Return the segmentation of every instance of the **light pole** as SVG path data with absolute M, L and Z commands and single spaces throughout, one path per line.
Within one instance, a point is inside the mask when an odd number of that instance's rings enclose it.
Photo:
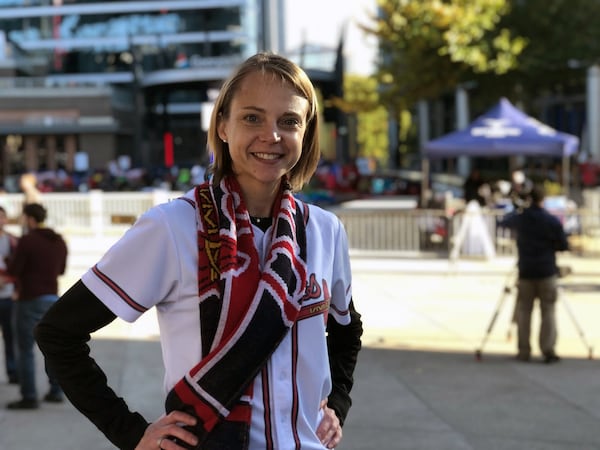
M 591 160 L 600 161 L 600 68 L 596 63 L 587 70 L 587 97 L 586 101 L 587 115 L 587 126 L 586 126 L 588 137 L 588 152 Z

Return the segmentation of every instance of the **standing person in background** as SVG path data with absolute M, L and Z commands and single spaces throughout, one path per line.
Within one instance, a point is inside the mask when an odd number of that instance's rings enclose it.
M 153 450 L 210 449 L 290 449 L 316 450 L 336 447 L 342 439 L 342 425 L 350 407 L 354 368 L 361 345 L 362 323 L 353 306 L 350 263 L 345 230 L 336 215 L 298 200 L 292 195 L 312 177 L 320 157 L 317 98 L 310 80 L 298 66 L 283 57 L 263 52 L 247 59 L 223 85 L 215 104 L 208 133 L 209 148 L 213 156 L 209 180 L 190 190 L 181 198 L 150 209 L 48 312 L 36 329 L 37 342 L 71 402 L 120 449 Z M 128 407 L 109 386 L 105 375 L 89 355 L 89 335 L 118 317 L 132 322 L 154 306 L 157 311 L 165 372 L 166 413 L 151 423 Z
M 475 200 L 481 205 L 479 206 L 485 206 L 486 202 L 486 198 L 483 196 L 481 191 L 485 183 L 480 171 L 476 168 L 473 168 L 463 184 L 463 188 L 465 203 L 466 206 L 470 201 Z
M 10 278 L 0 275 L 0 326 L 2 333 L 4 345 L 5 367 L 9 383 L 14 384 L 18 383 L 18 375 L 15 354 L 15 349 L 13 323 L 14 284 Z M 0 206 L 0 273 L 5 273 L 7 264 L 15 250 L 18 241 L 17 237 L 4 230 L 8 220 L 6 210 Z
M 557 336 L 555 305 L 558 297 L 557 282 L 559 271 L 556 262 L 556 252 L 568 250 L 569 246 L 563 227 L 559 220 L 543 208 L 545 193 L 541 186 L 535 186 L 530 192 L 530 205 L 521 211 L 510 214 L 498 225 L 515 230 L 518 253 L 518 275 L 516 312 L 518 333 L 518 349 L 517 360 L 529 362 L 531 353 L 530 339 L 531 317 L 534 301 L 539 297 L 541 313 L 541 326 L 539 334 L 539 346 L 546 363 L 554 363 L 560 360 L 555 351 Z
M 20 238 L 13 257 L 9 262 L 7 272 L 16 282 L 18 296 L 15 306 L 15 331 L 18 353 L 17 362 L 21 395 L 21 399 L 7 403 L 7 409 L 35 409 L 39 407 L 35 373 L 34 328 L 42 317 L 58 298 L 58 278 L 66 270 L 67 246 L 61 235 L 44 225 L 48 213 L 41 204 L 31 203 L 23 206 L 23 218 L 27 233 Z M 62 389 L 47 369 L 50 389 L 43 399 L 48 402 L 63 402 Z
M 530 196 L 533 185 L 522 170 L 515 170 L 512 174 L 512 181 L 509 196 L 513 205 L 513 209 L 517 210 L 521 210 L 525 207 Z

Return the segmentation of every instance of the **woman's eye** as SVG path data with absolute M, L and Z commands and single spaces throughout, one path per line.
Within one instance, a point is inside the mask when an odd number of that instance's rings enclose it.
M 245 118 L 246 121 L 251 123 L 255 123 L 258 122 L 258 117 L 255 115 L 247 115 Z
M 298 119 L 294 118 L 288 118 L 283 120 L 283 124 L 288 127 L 296 127 L 300 125 L 300 121 Z

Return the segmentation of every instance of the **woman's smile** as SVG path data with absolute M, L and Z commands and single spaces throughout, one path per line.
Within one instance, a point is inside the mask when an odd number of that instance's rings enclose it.
M 261 198 L 264 194 L 264 185 L 274 186 L 279 184 L 282 178 L 296 165 L 302 153 L 302 144 L 306 128 L 306 120 L 309 104 L 291 85 L 272 74 L 257 72 L 247 76 L 241 84 L 238 92 L 231 104 L 229 113 L 219 124 L 219 137 L 227 143 L 234 171 L 246 197 L 253 192 Z
M 263 160 L 277 160 L 282 158 L 282 154 L 270 153 L 266 153 L 260 152 L 262 153 L 253 152 L 252 155 L 257 158 Z

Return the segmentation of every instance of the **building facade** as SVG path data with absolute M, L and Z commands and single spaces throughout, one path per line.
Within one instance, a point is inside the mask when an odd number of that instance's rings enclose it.
M 105 167 L 111 161 L 119 160 L 132 167 L 157 167 L 207 165 L 206 130 L 212 103 L 223 80 L 239 62 L 260 50 L 283 52 L 283 0 L 144 0 L 116 1 L 82 0 L 0 0 L 0 125 L 1 173 L 4 178 L 24 172 L 63 169 L 69 172 L 80 172 Z M 333 71 L 315 74 L 323 79 L 326 91 L 333 93 L 336 81 Z

